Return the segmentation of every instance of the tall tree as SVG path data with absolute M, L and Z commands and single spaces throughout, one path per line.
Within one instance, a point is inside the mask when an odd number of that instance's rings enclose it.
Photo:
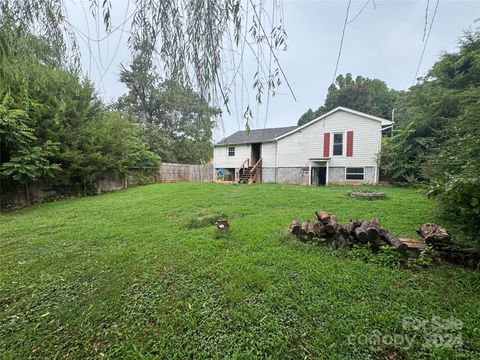
M 299 118 L 298 125 L 302 125 L 318 117 L 339 106 L 347 107 L 348 108 L 384 118 L 390 118 L 396 97 L 398 92 L 387 87 L 386 83 L 378 79 L 371 79 L 360 76 L 353 79 L 351 73 L 344 75 L 339 75 L 336 79 L 335 84 L 330 85 L 324 105 L 321 106 L 314 112 L 310 109 Z
M 398 99 L 397 108 L 398 129 L 394 137 L 382 148 L 381 167 L 387 176 L 400 180 L 409 179 L 427 181 L 432 187 L 432 193 L 438 196 L 440 206 L 448 216 L 462 226 L 464 231 L 478 238 L 480 227 L 478 220 L 480 212 L 480 133 L 479 125 L 480 93 L 480 32 L 468 32 L 459 42 L 459 50 L 455 53 L 444 53 L 419 84 L 412 87 Z
M 5 75 L 6 90 L 0 105 L 0 175 L 9 182 L 20 182 L 26 184 L 46 176 L 52 176 L 68 182 L 79 181 L 85 184 L 106 173 L 126 174 L 130 168 L 151 168 L 156 166 L 157 156 L 147 150 L 140 138 L 138 125 L 123 116 L 108 112 L 97 96 L 93 85 L 57 58 L 58 49 L 50 46 L 41 39 L 19 28 L 9 28 L 4 24 L 0 28 L 0 34 L 17 34 L 10 39 L 12 45 L 6 60 L 9 71 Z
M 149 56 L 145 56 L 143 52 L 139 52 L 128 69 L 124 68 L 120 76 L 121 80 L 129 89 L 128 93 L 118 99 L 117 106 L 119 110 L 127 112 L 143 127 L 143 137 L 149 145 L 149 149 L 157 153 L 164 162 L 198 163 L 207 161 L 211 158 L 213 149 L 212 138 L 212 131 L 216 116 L 220 114 L 220 110 L 210 107 L 201 96 L 190 88 L 180 85 L 173 81 L 165 81 L 159 77 Z

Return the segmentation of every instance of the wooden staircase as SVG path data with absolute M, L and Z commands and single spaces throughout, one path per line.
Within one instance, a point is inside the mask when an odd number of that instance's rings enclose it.
M 259 179 L 260 179 L 261 169 L 261 165 L 262 159 L 260 158 L 257 163 L 253 166 L 249 166 L 249 160 L 247 159 L 242 165 L 242 166 L 239 171 L 238 177 L 238 183 L 245 184 L 251 184 L 255 182 Z

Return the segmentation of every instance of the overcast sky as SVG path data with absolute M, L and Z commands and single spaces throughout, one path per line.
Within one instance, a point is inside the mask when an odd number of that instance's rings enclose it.
M 299 117 L 309 108 L 315 109 L 323 104 L 327 90 L 333 78 L 348 1 L 331 1 L 315 0 L 309 1 L 283 0 L 285 26 L 288 36 L 288 50 L 280 54 L 280 60 L 297 98 L 295 102 L 285 86 L 280 89 L 280 94 L 270 100 L 268 114 L 264 106 L 257 107 L 251 86 L 256 65 L 253 56 L 246 57 L 244 69 L 254 116 L 252 128 L 275 127 L 295 125 Z M 346 27 L 343 49 L 337 74 L 350 73 L 383 80 L 393 89 L 407 89 L 412 85 L 424 43 L 423 35 L 427 0 L 409 1 L 370 1 L 358 17 Z M 129 27 L 129 23 L 100 42 L 89 41 L 83 36 L 79 36 L 83 70 L 96 83 L 98 91 L 106 101 L 113 101 L 127 90 L 118 80 L 121 64 L 128 65 L 130 58 L 127 42 Z M 420 67 L 419 76 L 425 73 L 444 51 L 455 51 L 458 39 L 464 31 L 477 25 L 474 20 L 480 18 L 480 0 L 440 0 L 423 60 Z M 67 4 L 69 20 L 81 31 L 94 39 L 102 38 L 105 34 L 100 24 L 96 24 L 89 15 L 88 0 L 70 0 Z M 244 127 L 240 101 L 238 96 L 231 103 L 232 115 L 224 114 L 220 125 L 215 131 L 214 140 L 218 140 Z M 133 10 L 133 0 L 112 0 L 112 23 L 114 28 L 123 22 Z M 351 5 L 348 18 L 353 19 L 368 0 L 354 0 Z M 430 23 L 436 1 L 430 0 L 428 22 Z M 234 113 L 237 106 L 239 114 Z

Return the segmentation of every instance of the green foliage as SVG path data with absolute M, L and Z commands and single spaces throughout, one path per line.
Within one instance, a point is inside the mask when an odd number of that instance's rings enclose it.
M 157 75 L 149 57 L 145 56 L 146 48 L 141 53 L 135 57 L 129 69 L 123 69 L 120 76 L 121 80 L 129 89 L 128 94 L 120 97 L 116 106 L 120 110 L 128 113 L 142 126 L 143 132 L 142 138 L 148 145 L 149 150 L 153 151 L 165 162 L 194 163 L 200 163 L 208 161 L 213 156 L 212 130 L 214 123 L 214 118 L 220 114 L 219 110 L 209 106 L 207 102 L 191 89 L 180 85 L 172 81 L 164 81 Z
M 28 148 L 21 148 L 14 152 L 9 161 L 2 164 L 0 168 L 1 172 L 0 174 L 11 178 L 16 181 L 23 183 L 36 180 L 42 177 L 48 176 L 53 177 L 60 168 L 59 164 L 51 164 L 48 159 L 48 158 L 53 156 L 54 151 L 58 150 L 58 144 L 47 141 L 41 146 L 35 146 Z
M 379 252 L 371 257 L 370 262 L 383 266 L 391 268 L 398 268 L 404 263 L 406 259 L 405 255 L 403 255 L 391 246 L 382 246 Z
M 400 253 L 394 248 L 390 246 L 382 246 L 379 252 L 376 253 L 372 252 L 371 246 L 368 244 L 355 244 L 352 248 L 345 251 L 345 256 L 351 259 L 360 260 L 366 263 L 371 263 L 390 268 L 399 268 L 404 262 L 405 264 L 406 257 Z
M 347 107 L 348 108 L 384 118 L 390 118 L 394 103 L 398 92 L 387 87 L 386 83 L 378 79 L 371 79 L 360 76 L 353 79 L 351 74 L 339 75 L 334 83 L 329 87 L 325 103 L 314 112 L 310 109 L 299 118 L 298 125 L 302 125 L 318 117 L 339 106 Z
M 464 101 L 460 106 L 460 113 L 458 117 L 449 121 L 446 125 L 443 134 L 442 146 L 430 157 L 426 166 L 425 173 L 432 182 L 431 194 L 437 196 L 442 209 L 446 216 L 459 221 L 465 233 L 470 234 L 480 246 L 480 240 L 478 236 L 480 229 L 480 116 L 480 88 L 475 87 L 464 91 Z
M 12 178 L 14 180 L 23 183 L 27 183 L 38 179 L 45 176 L 54 176 L 56 171 L 60 170 L 59 164 L 50 164 L 49 159 L 53 157 L 54 152 L 58 150 L 58 144 L 48 140 L 40 145 L 35 145 L 38 139 L 34 134 L 32 129 L 26 126 L 30 119 L 28 115 L 25 111 L 16 109 L 7 109 L 4 105 L 0 105 L 0 150 L 2 153 L 2 160 L 0 168 L 0 175 Z
M 76 141 L 64 155 L 64 157 L 70 165 L 69 169 L 71 176 L 80 175 L 84 181 L 92 181 L 99 175 L 116 173 L 124 176 L 132 170 L 141 170 L 150 174 L 154 172 L 158 163 L 158 156 L 147 150 L 145 144 L 139 141 L 139 130 L 138 125 L 132 122 L 128 117 L 121 113 L 107 112 L 88 122 L 78 129 Z
M 423 267 L 429 267 L 439 261 L 439 259 L 438 255 L 435 250 L 431 247 L 427 247 L 423 249 L 422 249 L 418 258 L 416 262 L 419 265 Z
M 1 174 L 11 180 L 24 182 L 37 180 L 45 176 L 55 176 L 61 180 L 85 183 L 93 181 L 96 177 L 108 174 L 125 175 L 131 171 L 152 174 L 158 161 L 158 156 L 148 150 L 141 138 L 139 126 L 131 121 L 127 116 L 107 111 L 96 95 L 93 85 L 87 80 L 80 77 L 76 71 L 62 65 L 58 58 L 58 48 L 50 46 L 41 39 L 19 29 L 9 29 L 6 25 L 0 28 L 0 35 L 5 34 L 15 46 L 11 48 L 6 59 L 9 70 L 5 78 L 7 91 L 0 106 Z M 11 33 L 16 31 L 17 37 L 12 37 Z
M 434 65 L 423 82 L 411 88 L 408 92 L 402 93 L 397 102 L 398 111 L 397 122 L 398 130 L 392 139 L 384 139 L 380 161 L 383 174 L 396 180 L 419 179 L 428 182 L 431 186 L 430 194 L 436 196 L 444 215 L 458 224 L 465 234 L 478 243 L 480 207 L 480 122 L 479 118 L 480 108 L 479 72 L 480 66 L 480 32 L 466 33 L 459 43 L 459 51 L 455 53 L 445 53 Z
M 412 121 L 404 127 L 398 130 L 396 136 L 392 138 L 386 137 L 382 137 L 382 149 L 379 158 L 381 173 L 391 179 L 410 182 L 409 179 L 419 179 L 421 176 L 421 168 L 425 161 L 427 155 L 431 153 L 431 148 L 434 144 L 434 138 L 428 136 L 422 137 L 416 136 L 415 125 Z

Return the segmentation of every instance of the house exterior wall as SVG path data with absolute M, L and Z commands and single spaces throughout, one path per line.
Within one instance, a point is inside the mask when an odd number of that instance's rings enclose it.
M 381 123 L 361 116 L 341 111 L 337 111 L 329 116 L 299 131 L 278 140 L 277 143 L 277 167 L 309 167 L 309 158 L 319 158 L 323 157 L 323 134 L 326 132 L 344 132 L 344 147 L 343 156 L 332 156 L 332 151 L 330 148 L 330 167 L 353 167 L 376 166 L 376 155 L 379 151 L 379 145 L 381 133 Z M 353 145 L 353 157 L 346 157 L 346 131 L 354 130 Z M 333 140 L 331 135 L 330 145 L 332 146 Z
M 262 182 L 275 182 L 291 184 L 305 183 L 305 171 L 309 166 L 309 158 L 324 158 L 324 133 L 330 133 L 329 167 L 327 183 L 340 184 L 378 183 L 377 155 L 380 151 L 381 129 L 381 122 L 342 110 L 339 110 L 312 124 L 301 129 L 274 142 L 263 143 L 261 151 L 262 161 Z M 249 143 L 244 145 L 230 145 L 235 147 L 235 156 L 228 156 L 228 146 L 214 146 L 214 168 L 233 168 L 238 169 L 245 160 L 251 157 L 251 148 Z M 333 156 L 333 134 L 337 132 L 343 132 L 344 147 L 342 156 Z M 364 167 L 364 180 L 345 180 L 346 167 Z M 353 153 L 351 157 L 347 157 L 347 131 L 353 131 Z
M 262 167 L 262 174 L 261 179 L 263 184 L 264 183 L 277 182 L 277 169 L 274 167 Z
M 217 146 L 214 147 L 214 157 L 213 162 L 215 168 L 239 168 L 246 159 L 251 157 L 251 149 L 249 144 L 245 145 L 239 145 Z M 228 156 L 228 147 L 233 146 L 235 147 L 235 156 Z
M 328 183 L 333 184 L 340 184 L 345 182 L 345 167 L 329 167 L 328 182 Z
M 263 143 L 261 148 L 262 166 L 267 168 L 272 167 L 276 167 L 277 146 L 276 142 L 269 142 L 267 143 Z
M 277 168 L 277 181 L 278 183 L 287 184 L 300 184 L 301 182 L 302 176 L 305 168 L 291 167 L 280 167 L 282 168 Z

